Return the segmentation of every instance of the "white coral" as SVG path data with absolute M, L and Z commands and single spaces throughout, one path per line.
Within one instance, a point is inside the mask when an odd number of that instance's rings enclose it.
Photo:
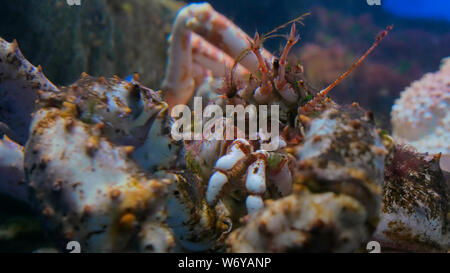
M 393 129 L 393 136 L 397 139 L 413 146 L 420 152 L 441 153 L 450 155 L 450 58 L 445 58 L 441 66 L 440 71 L 433 73 L 428 73 L 421 79 L 412 83 L 406 90 L 402 92 L 401 97 L 397 99 L 391 113 Z

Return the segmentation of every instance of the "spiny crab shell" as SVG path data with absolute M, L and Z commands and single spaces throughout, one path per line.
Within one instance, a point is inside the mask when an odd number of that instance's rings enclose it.
M 25 59 L 19 50 L 17 42 L 9 43 L 0 38 L 0 82 L 2 86 L 2 94 L 0 102 L 0 115 L 2 118 L 0 128 L 19 144 L 24 145 L 28 137 L 29 130 L 31 119 L 30 115 L 34 108 L 35 102 L 37 98 L 37 91 L 42 90 L 55 92 L 59 89 L 48 80 L 42 72 L 42 68 L 34 66 Z
M 370 238 L 377 226 L 378 218 L 398 216 L 387 208 L 391 204 L 387 189 L 384 159 L 394 151 L 392 140 L 375 128 L 372 114 L 363 110 L 356 104 L 347 107 L 339 106 L 325 96 L 326 92 L 319 93 L 309 89 L 302 79 L 301 67 L 283 71 L 287 64 L 283 61 L 281 73 L 276 73 L 272 55 L 259 47 L 256 34 L 253 41 L 241 30 L 206 4 L 186 6 L 179 14 L 172 33 L 168 70 L 165 82 L 165 101 L 161 94 L 141 85 L 137 74 L 130 80 L 94 78 L 84 74 L 71 86 L 58 88 L 45 77 L 40 67 L 34 67 L 22 56 L 16 42 L 8 43 L 0 38 L 0 134 L 5 135 L 0 142 L 0 175 L 13 180 L 0 179 L 0 191 L 29 204 L 41 215 L 46 228 L 61 245 L 70 240 L 78 241 L 86 252 L 138 251 L 145 252 L 202 251 L 261 252 L 306 251 L 355 251 Z M 280 105 L 282 115 L 279 141 L 285 143 L 264 160 L 253 152 L 242 155 L 227 176 L 237 187 L 230 194 L 220 193 L 213 205 L 208 198 L 209 179 L 219 168 L 217 161 L 230 154 L 229 144 L 237 141 L 204 140 L 198 141 L 175 141 L 170 134 L 171 122 L 167 105 L 177 99 L 189 100 L 193 92 L 210 99 L 223 107 L 227 104 L 240 105 Z M 224 63 L 232 65 L 232 57 L 215 58 L 218 49 L 193 32 L 197 31 L 210 38 L 232 33 L 229 41 L 240 47 L 232 49 L 236 55 L 250 41 L 251 53 L 237 69 L 240 84 L 229 86 L 223 75 L 213 70 Z M 260 193 L 264 208 L 248 214 L 244 199 L 249 189 L 242 186 L 256 161 L 267 170 L 268 191 Z M 409 221 L 422 212 L 414 208 L 406 213 L 404 224 L 423 234 L 423 227 Z M 270 186 L 270 180 L 291 183 L 286 191 L 273 190 Z M 448 231 L 444 230 L 432 239 L 444 239 L 439 250 L 448 250 Z M 265 73 L 267 78 L 244 76 L 249 69 Z M 294 24 L 286 48 L 290 48 L 296 41 Z M 415 191 L 410 191 L 409 205 L 420 208 L 421 204 L 414 202 Z M 192 88 L 192 81 L 200 85 L 184 94 L 177 93 L 187 87 Z M 435 193 L 447 201 L 448 188 Z M 221 29 L 207 28 L 213 22 L 221 22 Z M 248 150 L 257 150 L 260 144 L 254 140 Z M 428 174 L 434 165 L 425 165 L 423 173 Z M 440 216 L 447 212 L 447 206 L 439 206 Z M 258 100 L 257 91 L 265 93 L 262 100 Z M 445 219 L 437 217 L 436 222 L 445 224 Z M 442 180 L 430 180 L 430 187 Z M 217 83 L 226 85 L 218 90 Z M 273 92 L 267 93 L 273 83 Z M 441 177 L 437 168 L 435 177 Z
M 303 144 L 296 148 L 296 152 L 299 163 L 298 173 L 303 181 L 310 184 L 309 188 L 342 193 L 358 199 L 366 207 L 369 218 L 377 218 L 379 213 L 381 188 L 384 180 L 384 173 L 385 157 L 388 153 L 379 131 L 375 126 L 372 113 L 364 111 L 356 102 L 351 106 L 338 106 L 331 102 L 331 106 L 318 117 L 307 122 L 307 130 Z
M 383 182 L 384 159 L 387 151 L 382 143 L 382 139 L 374 126 L 372 116 L 361 109 L 357 104 L 349 107 L 341 107 L 328 100 L 327 110 L 314 119 L 304 118 L 306 133 L 304 143 L 290 150 L 299 158 L 294 168 L 294 193 L 284 198 L 268 202 L 266 208 L 250 216 L 246 225 L 233 232 L 227 242 L 231 252 L 274 252 L 299 251 L 303 252 L 322 251 L 347 252 L 358 248 L 357 241 L 366 240 L 376 227 L 381 205 L 381 189 Z
M 124 122 L 125 115 L 130 111 L 119 103 L 105 109 L 105 113 L 95 113 L 99 105 L 95 103 L 95 110 L 90 109 L 89 93 L 84 93 L 83 84 L 87 84 L 87 80 L 82 78 L 84 82 L 77 87 L 81 89 L 79 93 L 74 89 L 74 94 L 63 89 L 64 95 L 74 99 L 74 101 L 63 100 L 50 96 L 44 100 L 43 106 L 33 114 L 30 137 L 25 148 L 25 174 L 42 213 L 47 219 L 51 229 L 60 230 L 66 240 L 81 240 L 83 247 L 92 251 L 113 251 L 126 250 L 132 237 L 143 228 L 155 222 L 159 225 L 164 215 L 164 206 L 168 191 L 168 181 L 154 178 L 141 170 L 134 161 L 130 160 L 135 146 L 114 145 L 121 133 L 120 129 L 129 129 Z M 107 83 L 96 87 L 94 82 L 90 90 L 108 87 Z M 118 97 L 119 91 L 115 93 L 111 90 L 105 94 Z M 128 86 L 123 82 L 113 80 L 112 84 Z M 118 129 L 109 132 L 108 127 Z M 147 113 L 149 118 L 156 113 Z M 105 115 L 110 112 L 111 116 Z M 98 118 L 102 120 L 93 121 Z
M 185 245 L 177 242 L 172 229 L 179 232 L 176 221 L 182 221 L 182 228 L 192 226 L 202 219 L 215 219 L 206 212 L 202 217 L 202 211 L 183 214 L 183 210 L 196 205 L 195 196 L 184 194 L 181 199 L 174 192 L 192 192 L 195 187 L 194 178 L 190 178 L 187 188 L 181 181 L 183 176 L 166 172 L 183 162 L 183 143 L 174 141 L 169 136 L 171 120 L 168 115 L 167 105 L 157 93 L 141 85 L 136 75 L 130 82 L 117 78 L 95 78 L 83 73 L 80 79 L 71 86 L 58 88 L 49 82 L 42 74 L 42 69 L 34 67 L 23 56 L 15 43 L 8 43 L 1 38 L 0 42 L 5 50 L 1 52 L 1 90 L 5 94 L 0 101 L 3 111 L 1 117 L 4 125 L 3 138 L 0 142 L 1 160 L 1 192 L 27 203 L 42 215 L 43 223 L 52 238 L 64 249 L 64 242 L 73 240 L 79 242 L 83 251 L 90 252 L 136 251 L 149 252 L 162 252 L 181 251 Z M 30 124 L 29 133 L 25 125 L 19 128 L 9 127 L 10 117 L 16 110 L 25 124 Z M 5 133 L 20 132 L 27 140 L 24 147 L 9 139 Z M 19 102 L 23 98 L 34 98 L 33 106 L 25 107 L 18 102 L 13 111 L 8 108 L 9 101 Z M 193 231 L 203 234 L 211 225 L 200 225 Z M 213 239 L 204 244 L 210 246 Z M 173 224 L 169 229 L 167 222 Z M 183 235 L 189 233 L 183 229 Z M 15 141 L 22 142 L 20 137 Z

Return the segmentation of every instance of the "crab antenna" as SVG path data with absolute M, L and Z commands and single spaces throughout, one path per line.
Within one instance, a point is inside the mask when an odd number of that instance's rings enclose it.
M 392 30 L 393 26 L 394 25 L 391 25 L 386 28 L 386 30 L 381 33 L 376 39 L 372 46 L 361 56 L 359 60 L 354 63 L 350 68 L 331 84 L 320 92 L 319 95 L 323 97 L 324 96 L 337 85 L 351 73 L 354 69 L 358 67 L 383 39 L 388 33 L 388 32 Z
M 315 97 L 299 109 L 299 113 L 303 112 L 307 112 L 313 108 L 319 101 L 321 99 L 327 95 L 327 93 L 331 90 L 350 74 L 353 70 L 361 64 L 364 60 L 374 49 L 391 30 L 393 29 L 393 25 L 389 25 L 382 33 L 378 35 L 375 41 L 371 47 L 365 52 L 363 56 L 359 59 L 344 73 L 340 76 L 334 82 L 324 89 L 319 92 Z
M 298 17 L 289 21 L 282 25 L 277 27 L 271 31 L 263 35 L 263 40 L 264 40 L 273 34 L 277 32 L 281 29 L 284 28 L 292 23 L 296 23 L 296 22 L 304 26 L 304 24 L 302 21 L 304 18 L 312 14 L 308 12 L 309 13 L 305 13 Z

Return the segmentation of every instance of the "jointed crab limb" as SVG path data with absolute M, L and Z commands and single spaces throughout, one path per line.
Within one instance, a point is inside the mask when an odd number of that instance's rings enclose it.
M 299 37 L 295 35 L 295 29 L 296 31 L 295 23 L 293 23 L 291 29 L 289 38 L 279 61 L 278 76 L 276 80 L 276 88 L 281 91 L 284 87 L 286 83 L 285 75 L 285 71 L 287 62 L 287 57 L 292 47 L 298 42 L 299 38 Z
M 282 196 L 286 196 L 292 193 L 292 184 L 293 180 L 291 171 L 289 167 L 288 159 L 282 159 L 281 163 L 278 165 L 280 166 L 277 171 L 269 173 L 269 180 L 274 182 L 278 191 L 281 195 Z
M 287 83 L 285 77 L 285 73 L 287 61 L 287 57 L 292 47 L 298 42 L 299 38 L 295 34 L 296 26 L 295 28 L 295 21 L 292 25 L 289 38 L 278 63 L 279 64 L 276 72 L 275 86 L 278 91 L 283 98 L 290 103 L 295 103 L 298 99 L 298 95 L 296 91 L 291 87 Z M 270 72 L 265 61 L 265 60 L 259 50 L 259 48 L 262 44 L 261 40 L 264 40 L 266 36 L 261 39 L 257 32 L 253 41 L 249 41 L 251 50 L 257 58 L 259 62 L 259 66 L 262 77 L 262 85 L 255 90 L 254 96 L 257 102 L 261 103 L 265 103 L 269 99 L 272 92 L 272 82 L 269 76 Z
M 182 9 L 178 14 L 174 23 L 171 36 L 170 37 L 169 56 L 164 81 L 161 88 L 166 92 L 166 100 L 170 107 L 179 102 L 186 102 L 194 95 L 194 81 L 192 75 L 192 55 L 190 43 L 191 43 L 191 32 L 186 26 L 186 21 L 192 17 L 188 9 Z
M 262 103 L 266 101 L 269 97 L 272 92 L 272 83 L 269 78 L 269 70 L 260 50 L 260 37 L 258 33 L 256 33 L 253 42 L 249 42 L 251 43 L 251 50 L 257 58 L 258 59 L 260 71 L 262 75 L 262 85 L 255 90 L 255 98 L 257 101 Z
M 246 198 L 246 204 L 247 210 L 249 214 L 255 212 L 259 210 L 263 207 L 262 195 L 266 192 L 266 169 L 267 153 L 263 151 L 255 151 L 256 159 L 254 163 L 249 167 L 247 176 L 245 184 L 247 190 L 250 195 Z
M 185 8 L 190 13 L 191 18 L 185 22 L 185 26 L 191 30 L 197 33 L 216 46 L 233 58 L 238 57 L 242 51 L 248 48 L 248 40 L 250 37 L 242 30 L 227 18 L 223 15 L 214 10 L 210 4 L 205 3 L 203 4 L 191 4 Z M 255 57 L 251 55 L 247 55 L 240 61 L 245 67 L 251 71 L 253 71 L 257 69 L 258 62 Z M 262 49 L 262 54 L 266 59 L 270 59 L 273 56 L 267 51 Z
M 209 76 L 220 78 L 226 76 L 227 72 L 231 70 L 231 80 L 235 76 L 241 80 L 257 70 L 261 73 L 261 85 L 251 92 L 258 103 L 267 103 L 271 96 L 273 89 L 273 69 L 272 65 L 273 57 L 269 52 L 262 48 L 262 44 L 267 37 L 277 31 L 277 29 L 261 37 L 257 32 L 253 40 L 224 16 L 218 13 L 208 4 L 191 4 L 180 11 L 174 24 L 169 51 L 169 59 L 166 74 L 162 88 L 167 94 L 167 101 L 170 107 L 178 103 L 187 103 L 194 94 L 196 88 Z M 300 18 L 296 18 L 293 23 L 288 41 L 280 60 L 280 66 L 277 72 L 276 86 L 281 96 L 290 103 L 294 103 L 299 99 L 296 91 L 286 84 L 285 73 L 287 55 L 292 47 L 297 43 L 298 39 L 295 35 L 295 23 Z
M 201 65 L 205 65 L 207 69 L 211 69 L 215 75 L 224 76 L 226 73 L 220 74 L 226 69 L 230 69 L 234 66 L 231 61 L 238 57 L 244 50 L 248 48 L 248 41 L 251 38 L 225 17 L 214 10 L 210 4 L 205 3 L 203 4 L 191 4 L 180 10 L 174 23 L 170 41 L 169 53 L 165 79 L 161 88 L 167 93 L 167 101 L 170 107 L 177 103 L 186 103 L 193 95 L 195 90 L 193 70 L 193 63 L 197 63 Z M 255 55 L 248 54 L 239 61 L 243 67 L 237 67 L 238 76 L 247 74 L 246 68 L 251 72 L 255 71 L 258 66 L 258 61 Z M 272 60 L 272 55 L 267 51 L 262 49 L 262 55 L 266 59 Z M 223 62 L 216 62 L 222 58 Z M 206 40 L 200 39 L 199 35 Z
M 299 108 L 299 113 L 305 113 L 309 112 L 314 109 L 315 105 L 323 99 L 328 93 L 330 91 L 349 75 L 352 71 L 360 65 L 382 40 L 392 29 L 394 27 L 391 25 L 377 37 L 375 41 L 369 49 L 345 72 L 337 79 L 331 84 L 327 87 L 319 92 L 313 99 L 303 106 L 304 107 Z
M 230 181 L 227 174 L 232 172 L 235 167 L 239 165 L 248 155 L 251 151 L 251 147 L 249 143 L 244 139 L 236 139 L 228 148 L 226 154 L 218 159 L 215 166 L 216 171 L 211 177 L 208 183 L 208 187 L 206 195 L 206 198 L 209 205 L 213 205 L 216 203 L 224 185 Z
M 192 33 L 191 40 L 193 59 L 194 64 L 198 64 L 204 68 L 211 71 L 213 76 L 218 77 L 223 77 L 226 73 L 229 70 L 233 67 L 234 63 L 234 59 L 204 39 L 199 35 L 195 33 Z M 250 73 L 246 68 L 239 64 L 238 63 L 234 71 L 234 75 L 241 79 L 250 74 Z
M 250 214 L 259 210 L 264 207 L 263 196 L 267 190 L 267 181 L 271 181 L 281 196 L 291 193 L 292 185 L 292 176 L 288 164 L 288 157 L 282 154 L 274 153 L 276 158 L 271 170 L 269 170 L 269 152 L 262 150 L 258 150 L 252 153 L 252 145 L 244 139 L 236 139 L 228 148 L 226 154 L 219 158 L 216 163 L 214 174 L 210 177 L 206 194 L 206 199 L 209 206 L 215 206 L 219 199 L 224 193 L 236 188 L 244 188 L 246 197 L 245 201 L 247 212 Z

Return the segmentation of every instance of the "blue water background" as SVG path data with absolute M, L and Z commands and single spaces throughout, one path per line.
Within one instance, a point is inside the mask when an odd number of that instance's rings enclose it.
M 423 18 L 444 19 L 450 21 L 450 0 L 381 0 L 382 7 L 386 10 L 399 16 L 414 18 Z

